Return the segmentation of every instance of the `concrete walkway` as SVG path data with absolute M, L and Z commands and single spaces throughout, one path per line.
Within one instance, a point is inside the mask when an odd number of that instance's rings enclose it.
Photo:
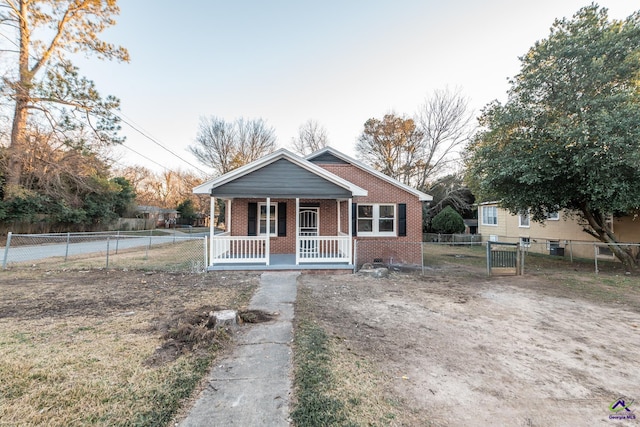
M 187 417 L 179 426 L 186 427 L 225 426 L 288 426 L 291 386 L 292 354 L 291 345 L 293 334 L 292 322 L 296 295 L 296 282 L 299 272 L 266 272 L 261 275 L 260 285 L 250 302 L 249 308 L 279 313 L 275 320 L 265 323 L 244 327 L 236 337 L 238 345 L 229 356 L 217 361 L 209 377 L 207 386 L 201 394 Z

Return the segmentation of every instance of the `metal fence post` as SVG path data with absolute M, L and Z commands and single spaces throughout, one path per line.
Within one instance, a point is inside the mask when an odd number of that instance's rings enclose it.
M 8 255 L 10 244 L 11 242 L 12 232 L 8 232 L 7 237 L 6 244 L 4 252 L 3 266 L 3 270 L 6 270 L 7 267 Z
M 147 246 L 145 257 L 145 259 L 148 259 L 149 256 L 148 255 L 152 242 L 152 230 L 150 230 L 149 237 L 149 242 Z
M 488 276 L 491 276 L 491 241 L 487 241 L 486 253 L 487 263 L 487 272 Z
M 594 255 L 595 269 L 595 273 L 597 274 L 599 273 L 598 264 L 598 249 L 597 244 L 594 243 L 593 245 L 594 249 Z
M 69 248 L 70 240 L 70 232 L 67 232 L 66 246 L 65 251 L 65 259 L 64 257 L 65 262 L 67 261 Z
M 115 254 L 118 254 L 119 242 L 120 229 L 119 231 L 118 229 L 116 236 L 116 243 Z
M 423 276 L 424 274 L 425 265 L 424 262 L 424 243 L 422 242 L 420 243 L 421 247 L 421 270 Z
M 207 236 L 204 236 L 203 243 L 203 251 L 204 267 L 203 271 L 206 271 L 208 267 L 208 255 L 207 251 L 208 247 Z
M 109 267 L 109 258 L 110 244 L 110 240 L 108 236 L 106 242 L 107 242 L 106 255 L 106 265 L 105 269 L 108 269 Z

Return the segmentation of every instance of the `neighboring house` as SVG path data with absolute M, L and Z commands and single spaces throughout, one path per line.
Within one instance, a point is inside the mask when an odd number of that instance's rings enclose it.
M 358 264 L 385 258 L 384 248 L 376 248 L 376 242 L 421 242 L 422 230 L 422 203 L 431 200 L 431 196 L 411 188 L 332 148 L 328 147 L 303 158 L 283 149 L 194 188 L 194 194 L 210 194 L 213 217 L 217 199 L 224 199 L 226 231 L 212 237 L 210 245 L 210 268 L 294 268 L 352 269 L 354 265 L 354 239 L 368 242 L 367 253 L 358 254 Z M 393 254 L 396 261 L 420 265 L 421 250 L 419 245 L 401 245 Z
M 143 218 L 148 224 L 146 228 L 159 227 L 167 227 L 175 224 L 178 217 L 178 211 L 174 209 L 166 209 L 154 206 L 147 206 L 139 205 L 136 210 L 137 214 Z
M 505 209 L 500 207 L 499 202 L 486 202 L 479 205 L 478 216 L 478 230 L 484 241 L 488 240 L 517 243 L 533 252 L 547 253 L 555 255 L 567 255 L 570 249 L 572 256 L 583 258 L 594 258 L 596 253 L 600 256 L 614 258 L 607 246 L 592 244 L 602 242 L 583 231 L 582 227 L 574 217 L 568 217 L 562 212 L 551 213 L 543 223 L 533 222 L 527 213 L 514 215 Z M 640 220 L 630 216 L 617 218 L 611 217 L 612 228 L 622 243 L 640 243 Z

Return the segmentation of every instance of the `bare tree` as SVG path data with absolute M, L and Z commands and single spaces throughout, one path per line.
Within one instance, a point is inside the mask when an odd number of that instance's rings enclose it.
M 232 123 L 227 122 L 223 119 L 215 117 L 201 118 L 196 139 L 196 144 L 188 147 L 189 151 L 203 164 L 214 169 L 216 175 L 222 175 L 234 169 L 257 159 L 275 150 L 276 146 L 275 130 L 267 125 L 262 119 L 248 120 L 241 118 Z
M 419 155 L 422 161 L 420 167 L 416 172 L 414 185 L 418 188 L 426 188 L 429 184 L 429 180 L 451 171 L 449 167 L 461 161 L 461 150 L 469 142 L 474 129 L 472 125 L 473 119 L 473 113 L 469 108 L 467 99 L 462 96 L 459 90 L 453 92 L 448 89 L 443 90 L 436 90 L 428 97 L 420 108 L 416 116 L 416 121 L 423 136 L 420 146 Z
M 294 151 L 304 156 L 312 153 L 329 145 L 326 129 L 317 122 L 315 120 L 309 119 L 299 127 L 298 133 L 297 137 L 292 138 L 292 147 Z

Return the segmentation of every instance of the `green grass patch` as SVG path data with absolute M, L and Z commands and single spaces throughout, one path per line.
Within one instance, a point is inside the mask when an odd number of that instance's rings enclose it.
M 351 426 L 355 425 L 348 420 L 343 402 L 331 396 L 331 391 L 334 385 L 330 365 L 331 359 L 329 349 L 329 339 L 323 329 L 316 324 L 306 321 L 299 324 L 296 332 L 295 345 L 295 358 L 296 366 L 294 383 L 297 391 L 297 401 L 291 416 L 297 427 L 326 426 Z

